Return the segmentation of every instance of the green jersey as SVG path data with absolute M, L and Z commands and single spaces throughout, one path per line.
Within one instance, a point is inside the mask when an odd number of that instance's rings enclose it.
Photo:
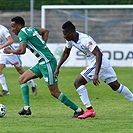
M 52 59 L 55 58 L 47 46 L 45 42 L 42 38 L 40 34 L 38 33 L 39 29 L 40 28 L 27 27 L 25 27 L 21 29 L 18 35 L 19 41 L 20 46 L 22 43 L 26 43 L 27 44 L 26 46 L 40 61 L 40 59 L 44 59 L 46 64 L 47 63 Z

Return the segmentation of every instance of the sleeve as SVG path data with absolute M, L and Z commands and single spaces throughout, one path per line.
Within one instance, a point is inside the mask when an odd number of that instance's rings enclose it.
M 34 27 L 34 29 L 38 32 L 39 32 L 39 28 L 38 27 Z
M 86 47 L 88 48 L 91 53 L 97 45 L 95 41 L 94 41 L 92 37 L 89 36 L 85 38 L 82 40 L 82 42 L 85 46 Z
M 19 35 L 18 33 L 19 44 L 26 43 L 27 43 L 27 36 L 24 32 L 20 30 Z
M 3 26 L 2 32 L 3 30 L 3 34 L 6 38 L 10 36 L 11 36 L 8 29 L 7 28 Z

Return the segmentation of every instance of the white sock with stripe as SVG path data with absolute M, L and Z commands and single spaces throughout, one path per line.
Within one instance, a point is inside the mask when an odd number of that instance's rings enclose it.
M 93 105 L 90 104 L 89 96 L 88 98 L 88 93 L 86 87 L 83 85 L 81 85 L 81 86 L 77 88 L 77 91 L 79 95 L 81 100 L 86 107 L 87 108 Z
M 37 85 L 35 83 L 32 79 L 26 82 L 28 83 L 32 86 L 30 87 L 35 87 Z
M 4 74 L 1 74 L 0 77 L 0 83 L 2 86 L 3 90 L 8 91 L 8 86 L 7 88 L 6 80 Z
M 117 91 L 118 92 L 123 95 L 125 96 L 123 97 L 125 97 L 131 101 L 133 101 L 133 93 L 125 86 L 121 84 L 120 85 L 120 86 Z

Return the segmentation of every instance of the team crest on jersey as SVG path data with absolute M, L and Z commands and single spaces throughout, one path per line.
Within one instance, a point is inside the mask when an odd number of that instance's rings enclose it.
M 20 37 L 19 40 L 20 41 L 23 39 Z

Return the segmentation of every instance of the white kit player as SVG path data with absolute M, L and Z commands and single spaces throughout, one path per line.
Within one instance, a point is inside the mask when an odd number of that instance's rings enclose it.
M 86 108 L 86 112 L 85 110 L 84 114 L 78 116 L 79 119 L 84 119 L 90 117 L 94 117 L 97 115 L 96 114 L 90 102 L 88 95 L 87 88 L 86 90 L 85 84 L 91 81 L 92 80 L 94 85 L 97 86 L 100 84 L 99 79 L 99 78 L 111 87 L 112 89 L 113 90 L 123 95 L 128 99 L 131 101 L 133 101 L 133 93 L 125 86 L 121 84 L 117 81 L 117 77 L 115 72 L 110 64 L 108 59 L 104 57 L 101 51 L 94 40 L 89 36 L 83 33 L 76 31 L 76 29 L 72 22 L 68 21 L 64 23 L 62 27 L 63 31 L 64 38 L 66 39 L 66 46 L 61 58 L 55 71 L 55 76 L 57 77 L 59 73 L 59 70 L 61 66 L 66 60 L 69 57 L 72 46 L 76 47 L 78 49 L 82 52 L 88 57 L 90 58 L 91 62 L 91 64 L 82 71 L 76 79 L 74 83 L 74 85 L 79 95 L 81 100 L 85 106 Z
M 9 48 L 13 49 L 15 48 L 12 43 L 13 43 L 13 40 L 10 34 L 8 29 L 5 26 L 1 25 L 0 26 L 0 84 L 2 85 L 2 89 L 3 89 L 1 93 L 0 91 L 0 96 L 9 95 L 10 93 L 7 86 L 5 77 L 3 73 L 2 72 L 4 67 L 6 66 L 7 62 L 14 66 L 18 72 L 19 73 L 21 74 L 25 72 L 24 68 L 22 67 L 22 63 L 20 57 L 18 55 L 14 54 L 5 54 L 3 51 L 5 47 L 11 47 Z M 31 81 L 28 81 L 32 88 L 33 95 L 35 96 L 37 93 L 36 85 L 33 80 L 29 80 Z

